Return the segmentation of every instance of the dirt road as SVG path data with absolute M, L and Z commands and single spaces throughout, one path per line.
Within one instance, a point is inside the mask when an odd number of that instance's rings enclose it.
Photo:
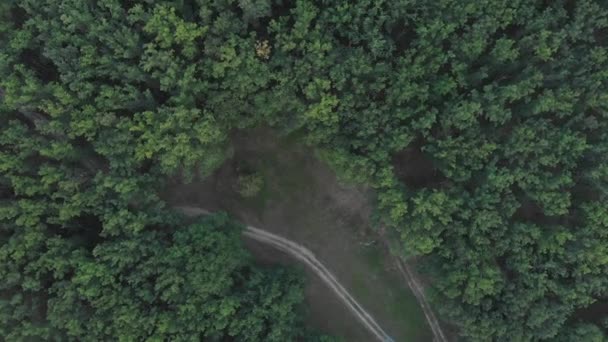
M 305 263 L 331 288 L 364 325 L 368 329 L 381 341 L 394 341 L 390 337 L 344 288 L 336 279 L 334 275 L 307 249 L 291 241 L 248 225 L 244 234 L 250 238 L 268 244 L 293 256 Z M 408 264 L 398 258 L 397 265 L 419 303 L 434 336 L 434 340 L 438 342 L 448 342 L 425 296 L 423 288 L 409 269 Z M 49 121 L 41 114 L 25 110 L 20 113 L 38 127 L 39 123 L 45 124 Z M 187 215 L 194 216 L 210 213 L 206 210 L 195 207 L 174 207 Z M 102 163 L 91 159 L 86 159 L 82 162 L 86 168 L 94 172 L 101 168 Z M 0 99 L 4 93 L 0 88 Z
M 246 226 L 244 233 L 245 236 L 252 239 L 272 246 L 291 255 L 305 264 L 312 269 L 315 273 L 340 299 L 368 330 L 380 341 L 388 342 L 393 340 L 379 325 L 373 318 L 350 294 L 340 283 L 335 277 L 314 255 L 310 250 L 294 242 L 279 236 L 251 226 Z M 203 209 L 192 207 L 185 207 L 182 206 L 174 208 L 189 216 L 193 216 L 210 213 Z

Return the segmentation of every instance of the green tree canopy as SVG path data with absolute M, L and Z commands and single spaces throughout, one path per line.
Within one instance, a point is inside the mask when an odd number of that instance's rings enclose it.
M 176 172 L 209 174 L 230 155 L 230 134 L 258 125 L 269 125 L 285 133 L 298 132 L 344 180 L 366 184 L 375 190 L 378 222 L 388 229 L 402 256 L 422 256 L 422 268 L 432 281 L 432 293 L 444 318 L 458 326 L 461 335 L 472 340 L 510 340 L 601 339 L 605 331 L 577 318 L 578 311 L 608 296 L 608 196 L 608 8 L 604 1 L 476 0 L 399 1 L 371 0 L 225 1 L 11 0 L 0 3 L 0 205 L 3 290 L 2 325 L 27 324 L 21 332 L 38 336 L 94 331 L 102 336 L 135 334 L 141 324 L 149 337 L 161 332 L 170 338 L 189 323 L 162 316 L 198 286 L 190 274 L 172 277 L 148 294 L 120 281 L 128 278 L 143 291 L 170 272 L 158 272 L 149 267 L 170 268 L 200 254 L 169 256 L 147 247 L 153 245 L 164 251 L 188 250 L 175 224 L 157 194 L 164 181 Z M 229 280 L 234 270 L 247 270 L 247 280 L 219 296 L 230 302 L 234 295 L 252 291 L 248 301 L 262 300 L 270 293 L 253 284 L 287 279 L 270 311 L 294 306 L 298 298 L 292 291 L 297 281 L 285 272 L 263 272 L 246 263 L 224 269 Z M 223 304 L 205 313 L 209 340 L 231 330 L 236 336 L 246 330 L 259 338 L 257 330 L 223 324 L 220 315 L 239 315 L 287 334 L 280 322 L 261 321 L 256 314 Z M 122 261 L 127 269 L 109 266 L 123 244 L 141 247 L 141 252 Z M 135 321 L 110 322 L 107 313 L 121 303 Z M 73 296 L 51 321 L 48 308 L 59 293 Z M 156 317 L 140 317 L 146 300 L 152 300 Z M 211 241 L 214 228 L 199 228 L 208 235 L 190 238 Z M 243 252 L 217 250 L 205 256 L 235 255 Z M 83 310 L 82 320 L 65 321 Z

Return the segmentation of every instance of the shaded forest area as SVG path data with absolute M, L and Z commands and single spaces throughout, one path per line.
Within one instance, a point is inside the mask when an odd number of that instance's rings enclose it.
M 605 340 L 608 314 L 598 309 L 608 296 L 608 91 L 608 6 L 605 1 L 465 0 L 410 1 L 240 0 L 143 0 L 4 0 L 0 5 L 0 335 L 8 339 L 183 339 L 271 341 L 331 339 L 307 330 L 300 322 L 301 279 L 287 269 L 256 267 L 237 241 L 239 226 L 222 215 L 190 224 L 166 208 L 158 193 L 170 176 L 179 172 L 209 174 L 231 156 L 229 136 L 237 130 L 267 125 L 284 133 L 296 133 L 346 181 L 374 188 L 376 225 L 390 231 L 403 257 L 422 256 L 421 270 L 432 282 L 431 293 L 443 318 L 457 325 L 462 338 L 476 341 Z

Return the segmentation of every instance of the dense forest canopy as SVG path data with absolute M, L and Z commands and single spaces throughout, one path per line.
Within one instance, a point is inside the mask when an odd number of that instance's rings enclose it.
M 299 132 L 345 181 L 366 184 L 375 190 L 378 225 L 384 226 L 403 257 L 421 256 L 440 312 L 468 340 L 603 340 L 608 322 L 601 317 L 586 322 L 579 313 L 608 294 L 608 3 L 597 0 L 476 0 L 398 1 L 368 0 L 175 0 L 6 0 L 0 3 L 0 220 L 0 335 L 13 339 L 62 337 L 100 339 L 199 338 L 283 341 L 307 336 L 294 309 L 301 300 L 300 280 L 288 271 L 257 269 L 240 248 L 234 223 L 221 216 L 190 225 L 167 210 L 157 194 L 167 176 L 179 172 L 209 174 L 230 155 L 230 132 L 266 124 L 286 133 Z

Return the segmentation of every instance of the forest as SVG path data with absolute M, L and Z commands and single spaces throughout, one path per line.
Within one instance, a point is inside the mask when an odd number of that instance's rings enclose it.
M 608 112 L 608 2 L 597 0 L 331 0 L 2 0 L 0 12 L 0 340 L 82 340 L 329 341 L 334 339 L 303 324 L 303 277 L 291 268 L 258 266 L 240 244 L 241 225 L 223 213 L 192 221 L 173 211 L 158 194 L 172 174 L 211 175 L 232 153 L 230 136 L 264 125 L 284 134 L 296 133 L 345 183 L 364 185 L 374 190 L 374 224 L 387 235 L 400 257 L 419 259 L 418 270 L 429 279 L 429 293 L 442 320 L 454 326 L 463 341 L 603 341 L 608 339 Z

